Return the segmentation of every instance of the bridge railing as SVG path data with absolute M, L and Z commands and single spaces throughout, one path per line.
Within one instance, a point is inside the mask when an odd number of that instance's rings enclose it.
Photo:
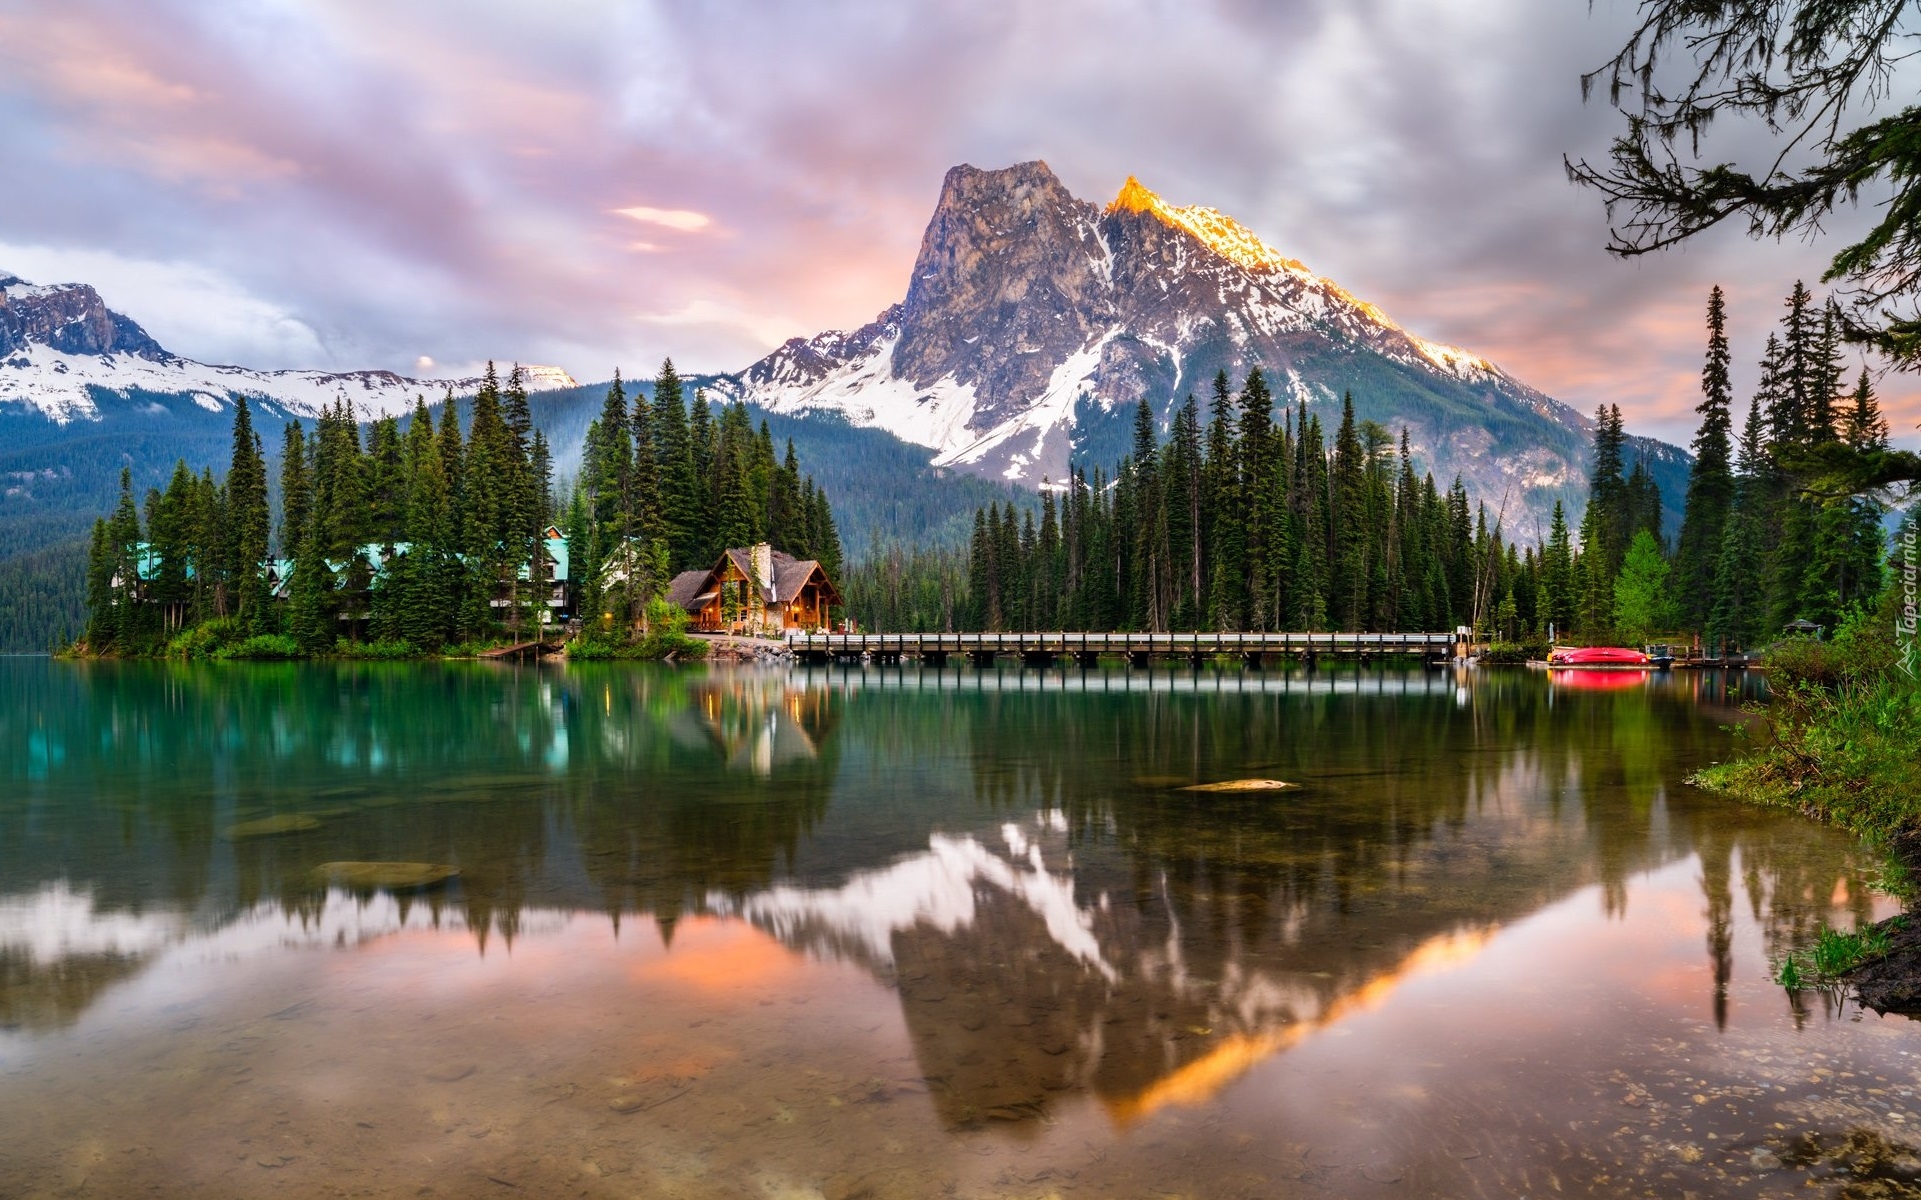
M 1462 642 L 1457 632 L 1385 633 L 1295 632 L 1125 633 L 1062 631 L 1030 631 L 1026 632 L 795 634 L 788 639 L 795 650 L 830 653 L 1012 653 L 1067 654 L 1114 652 L 1133 654 L 1176 653 L 1245 653 L 1298 651 L 1315 653 L 1424 650 L 1454 648 Z

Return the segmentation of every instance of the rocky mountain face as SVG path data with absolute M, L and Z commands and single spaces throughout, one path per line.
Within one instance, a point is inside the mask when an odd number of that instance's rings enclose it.
M 120 395 L 188 396 L 202 408 L 219 412 L 239 394 L 278 407 L 285 415 L 309 418 L 344 395 L 362 415 L 375 417 L 410 410 L 417 394 L 435 400 L 451 387 L 456 394 L 472 393 L 480 379 L 413 379 L 388 371 L 262 371 L 201 363 L 169 353 L 131 318 L 110 310 L 94 288 L 84 284 L 37 286 L 0 271 L 0 415 L 39 414 L 57 423 L 100 419 L 99 392 Z M 550 367 L 523 368 L 530 392 L 577 386 L 565 371 Z
M 1145 399 L 1166 431 L 1173 410 L 1191 391 L 1205 404 L 1215 372 L 1225 369 L 1237 388 L 1251 367 L 1264 371 L 1279 402 L 1308 405 L 1332 432 L 1343 393 L 1352 392 L 1358 416 L 1410 434 L 1416 458 L 1444 487 L 1457 473 L 1492 512 L 1506 509 L 1509 535 L 1531 540 L 1543 535 L 1554 501 L 1582 502 L 1591 421 L 1471 352 L 1418 338 L 1373 306 L 1272 248 L 1235 220 L 1208 207 L 1175 207 L 1131 178 L 1105 209 L 1072 196 L 1044 162 L 1030 162 L 997 171 L 960 165 L 948 172 L 914 265 L 905 298 L 860 329 L 791 340 L 755 365 L 718 383 L 718 390 L 788 414 L 834 413 L 929 448 L 935 465 L 1037 486 L 1065 479 L 1071 465 L 1109 465 L 1126 448 L 1133 408 Z M 1638 446 L 1664 487 L 1678 498 L 1687 458 L 1676 448 L 1645 441 Z
M 131 319 L 108 310 L 96 291 L 88 285 L 36 287 L 17 277 L 0 272 L 0 358 L 11 355 L 32 343 L 40 343 L 66 354 L 102 354 L 124 353 L 157 359 L 166 357 L 162 348 Z

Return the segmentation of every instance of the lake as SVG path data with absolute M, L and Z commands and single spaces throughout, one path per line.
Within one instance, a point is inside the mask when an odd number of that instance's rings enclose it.
M 611 666 L 96 664 L 0 658 L 0 1196 L 1183 1197 L 1828 1195 L 1850 1181 L 1897 1189 L 1921 1170 L 1921 1027 L 1770 982 L 1782 954 L 1817 929 L 1891 915 L 1880 857 L 1832 829 L 1707 797 L 1681 782 L 1690 770 L 1735 752 L 1743 679 L 1701 672 L 1559 680 L 1523 670 L 724 669 Z M 1300 785 L 1282 792 L 1210 793 L 1183 788 L 1253 776 Z M 443 868 L 392 887 L 363 862 Z

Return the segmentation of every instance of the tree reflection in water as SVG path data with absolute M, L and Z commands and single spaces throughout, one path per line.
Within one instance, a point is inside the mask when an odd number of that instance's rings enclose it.
M 484 955 L 588 914 L 653 922 L 668 945 L 687 917 L 747 922 L 812 961 L 854 964 L 892 992 L 937 1117 L 950 1131 L 991 1127 L 1038 1139 L 1064 1101 L 1091 1096 L 1117 1129 L 1211 1102 L 1261 1064 L 1378 1010 L 1412 982 L 1475 969 L 1501 933 L 1589 893 L 1612 928 L 1625 927 L 1638 880 L 1693 861 L 1706 940 L 1699 1013 L 1724 1028 L 1736 971 L 1761 975 L 1766 962 L 1736 962 L 1741 903 L 1773 956 L 1840 912 L 1867 917 L 1877 861 L 1826 830 L 1701 796 L 1676 781 L 1727 747 L 1720 679 L 1692 676 L 1599 692 L 1557 687 L 1535 675 L 1422 673 L 808 672 L 385 666 L 210 667 L 0 665 L 0 688 L 33 693 L 33 704 L 0 705 L 6 777 L 0 825 L 0 1025 L 35 1036 L 57 1031 L 177 946 L 370 945 L 412 929 L 460 932 Z M 448 863 L 461 874 L 445 887 L 390 895 L 328 889 L 314 875 L 321 862 L 379 859 Z M 1182 785 L 1258 774 L 1301 784 L 1285 793 L 1194 794 Z M 312 816 L 317 829 L 237 840 L 224 831 L 278 813 Z

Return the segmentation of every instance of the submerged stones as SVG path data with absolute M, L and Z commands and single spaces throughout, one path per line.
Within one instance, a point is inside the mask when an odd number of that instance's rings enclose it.
M 313 830 L 320 827 L 321 821 L 312 815 L 302 814 L 282 814 L 238 823 L 225 829 L 225 837 L 231 840 L 237 840 Z
M 1299 788 L 1298 784 L 1274 779 L 1254 778 L 1191 785 L 1178 789 L 1185 792 L 1220 793 L 1271 792 Z
M 374 861 L 339 861 L 322 864 L 314 869 L 313 876 L 321 883 L 364 888 L 425 888 L 443 883 L 460 875 L 459 869 L 450 865 L 416 862 Z

